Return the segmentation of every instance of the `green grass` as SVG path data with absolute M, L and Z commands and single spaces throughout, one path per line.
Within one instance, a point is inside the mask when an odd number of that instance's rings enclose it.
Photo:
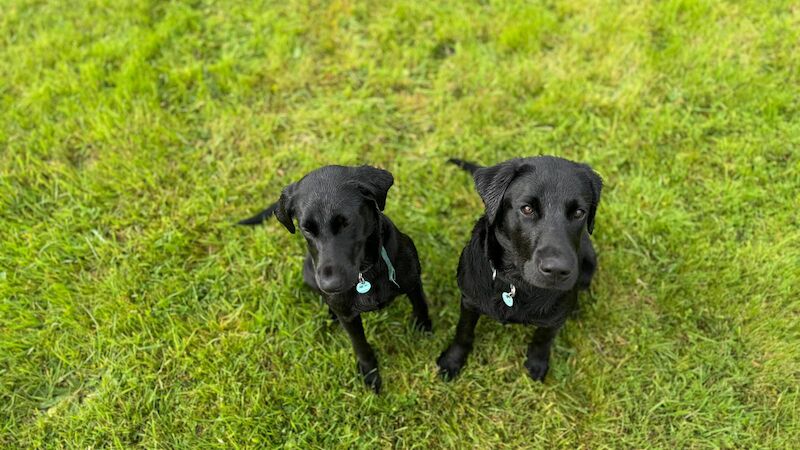
M 305 448 L 389 447 L 790 448 L 800 442 L 800 54 L 800 8 L 793 1 L 666 1 L 616 2 L 603 0 L 394 2 L 212 2 L 3 0 L 0 14 L 0 445 L 8 447 L 207 447 L 286 446 Z M 581 316 L 567 323 L 556 343 L 546 384 L 531 382 L 522 366 L 529 329 L 481 321 L 476 348 L 461 377 L 448 385 L 437 378 L 434 360 L 453 334 L 459 299 L 454 275 L 457 258 L 482 207 L 467 175 L 444 162 L 454 155 L 489 164 L 513 157 L 545 153 L 590 163 L 607 181 L 594 236 L 601 264 L 590 295 L 584 296 Z M 302 286 L 303 242 L 274 222 L 252 230 L 231 225 L 277 198 L 282 186 L 328 163 L 377 165 L 395 173 L 386 213 L 417 242 L 436 333 L 427 338 L 409 329 L 410 304 L 401 298 L 389 309 L 366 316 L 367 335 L 380 358 L 385 392 L 376 397 L 360 383 L 347 335 L 330 323 L 319 299 Z

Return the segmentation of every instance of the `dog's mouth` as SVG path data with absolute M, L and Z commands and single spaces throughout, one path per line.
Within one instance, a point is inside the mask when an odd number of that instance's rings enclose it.
M 327 295 L 340 295 L 352 291 L 355 287 L 358 281 L 357 279 L 352 280 L 352 282 L 344 282 L 337 286 L 324 286 L 317 278 L 317 285 L 320 291 Z
M 575 282 L 562 282 L 542 280 L 525 280 L 529 283 L 534 286 L 541 289 L 553 290 L 562 291 L 567 291 L 571 290 L 574 286 Z
M 327 295 L 340 295 L 345 293 L 351 290 L 355 287 L 355 284 L 353 285 L 343 289 L 337 290 L 327 290 L 320 287 L 320 291 Z

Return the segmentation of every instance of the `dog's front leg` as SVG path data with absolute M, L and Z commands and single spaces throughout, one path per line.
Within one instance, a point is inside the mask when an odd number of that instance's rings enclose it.
M 363 377 L 365 383 L 373 389 L 378 394 L 381 387 L 381 379 L 379 374 L 378 363 L 373 350 L 367 341 L 365 335 L 362 320 L 360 315 L 356 315 L 348 320 L 343 320 L 340 316 L 340 321 L 347 332 L 352 343 L 357 360 L 357 366 L 359 371 Z
M 528 347 L 525 365 L 532 379 L 543 382 L 549 368 L 550 349 L 560 326 L 553 327 L 537 327 L 533 337 Z
M 452 379 L 458 374 L 466 362 L 468 356 L 472 349 L 474 338 L 474 330 L 481 314 L 465 306 L 462 297 L 461 307 L 461 311 L 454 339 L 450 346 L 443 352 L 437 360 L 437 364 L 440 369 L 440 374 L 446 379 Z

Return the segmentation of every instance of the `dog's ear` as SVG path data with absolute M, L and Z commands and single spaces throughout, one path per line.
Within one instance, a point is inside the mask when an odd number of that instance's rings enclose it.
M 513 159 L 493 166 L 480 168 L 473 173 L 476 189 L 483 201 L 485 206 L 485 214 L 490 225 L 494 223 L 500 208 L 505 191 L 516 176 L 524 168 L 534 169 L 528 165 L 522 165 L 520 159 Z
M 376 206 L 380 211 L 384 210 L 388 193 L 394 181 L 392 174 L 385 170 L 365 165 L 360 167 L 356 168 L 356 179 L 352 182 L 358 189 L 364 197 L 374 202 Z
M 587 230 L 589 234 L 593 233 L 596 212 L 599 204 L 603 183 L 602 179 L 589 165 L 581 164 L 585 175 L 588 180 L 592 195 L 592 199 L 589 212 L 588 211 L 587 226 Z
M 288 186 L 283 189 L 274 214 L 276 218 L 290 233 L 294 234 L 296 230 L 293 221 L 295 214 L 295 199 L 296 183 Z

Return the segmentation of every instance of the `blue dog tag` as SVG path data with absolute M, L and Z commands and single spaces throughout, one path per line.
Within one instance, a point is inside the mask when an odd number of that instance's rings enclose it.
M 502 298 L 505 304 L 509 307 L 513 306 L 513 301 L 514 303 L 513 296 L 508 292 L 503 292 L 502 294 Z
M 356 289 L 358 293 L 363 294 L 369 292 L 371 288 L 371 283 L 365 280 L 365 281 L 361 282 L 357 284 Z
M 359 281 L 356 287 L 357 292 L 361 294 L 364 294 L 370 291 L 371 287 L 371 283 L 363 278 L 362 274 L 359 273 Z

